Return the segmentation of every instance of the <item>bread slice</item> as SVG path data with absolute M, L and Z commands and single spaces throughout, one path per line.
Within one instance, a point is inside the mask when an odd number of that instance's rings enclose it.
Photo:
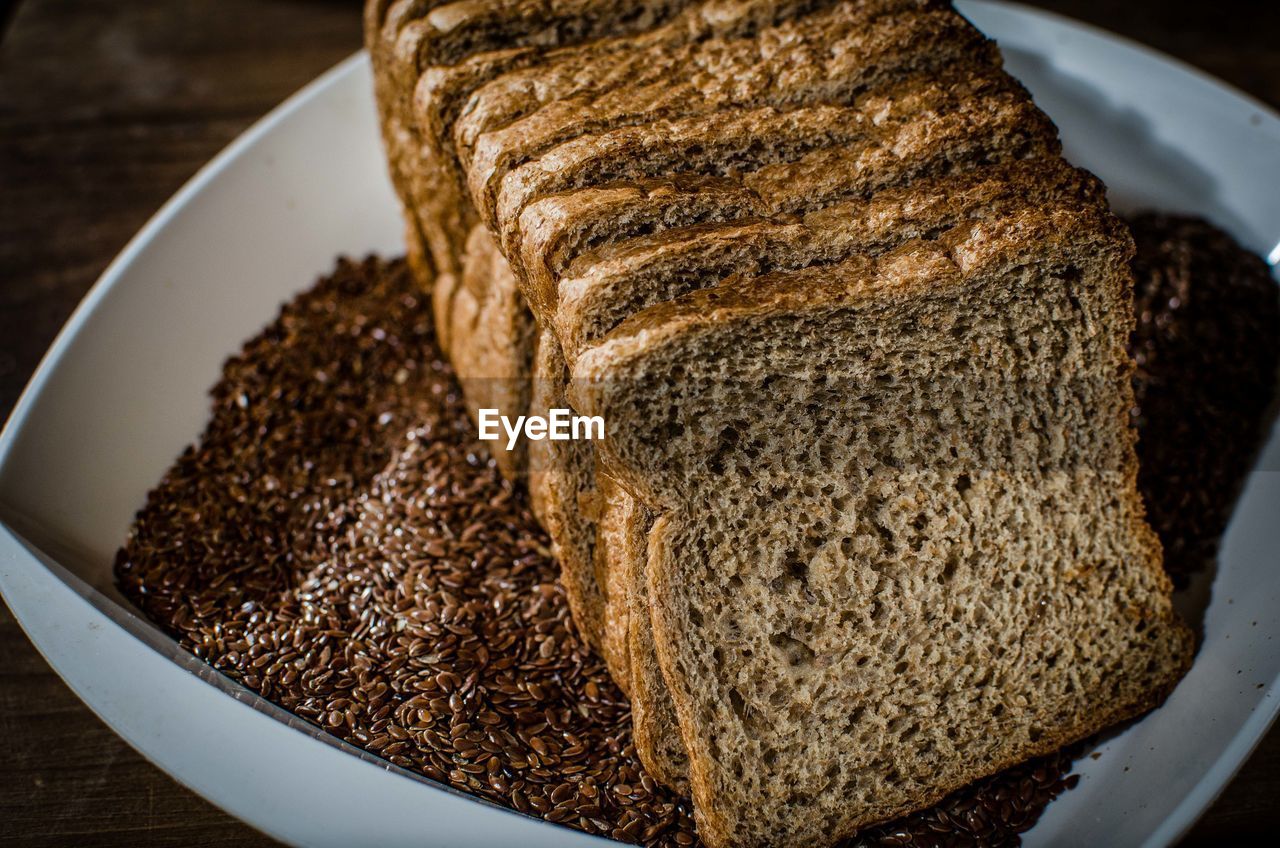
M 559 279 L 581 277 L 608 247 L 657 232 L 700 224 L 776 216 L 814 209 L 899 181 L 962 169 L 986 162 L 996 162 L 1057 152 L 1056 134 L 1042 115 L 1023 99 L 985 110 L 968 106 L 938 118 L 912 121 L 868 138 L 864 144 L 820 150 L 792 162 L 781 162 L 732 177 L 680 174 L 669 177 L 642 178 L 631 183 L 575 190 L 543 197 L 531 203 L 521 215 L 521 282 L 545 310 L 553 309 Z
M 962 784 L 1070 742 L 1158 704 L 1190 663 L 1192 637 L 1171 611 L 1168 583 L 1136 489 L 1125 339 L 1132 323 L 1127 266 L 1131 244 L 1119 223 L 1093 204 L 1066 203 L 1002 214 L 881 257 L 701 290 L 637 314 L 577 360 L 569 393 L 576 406 L 611 422 L 600 455 L 610 472 L 660 512 L 649 538 L 649 587 L 658 656 L 679 715 L 701 835 L 710 845 L 789 845 L 831 841 L 864 826 L 929 804 Z
M 603 590 L 604 601 L 601 639 L 602 651 L 611 674 L 625 694 L 631 695 L 632 651 L 629 621 L 632 610 L 629 581 L 630 557 L 638 534 L 640 543 L 644 545 L 648 530 L 647 522 L 641 531 L 636 530 L 635 514 L 639 506 L 622 487 L 600 469 L 595 468 L 593 478 L 598 509 L 595 527 L 594 561 L 597 579 Z
M 405 3 L 393 5 L 384 22 L 372 20 L 366 30 L 379 36 L 371 40 L 377 90 L 392 175 L 405 208 L 406 234 L 411 264 L 424 270 L 419 279 L 431 280 L 439 340 L 461 373 L 514 375 L 533 360 L 527 317 L 511 311 L 514 288 L 492 288 L 508 284 L 510 273 L 465 273 L 467 240 L 477 220 L 458 187 L 461 180 L 451 144 L 452 128 L 470 97 L 488 81 L 534 65 L 545 78 L 549 69 L 574 61 L 593 67 L 621 41 L 616 36 L 603 44 L 575 45 L 550 54 L 536 48 L 497 41 L 452 65 L 434 65 L 429 42 L 440 21 L 422 19 L 437 4 Z M 624 34 L 644 27 L 668 13 L 678 18 L 645 38 L 672 42 L 726 29 L 761 16 L 761 8 L 751 7 L 727 16 L 677 15 L 689 3 L 642 4 L 641 15 L 632 14 L 626 3 L 604 10 L 619 15 L 614 28 Z M 521 451 L 499 457 L 502 472 L 515 478 L 525 471 Z M 597 12 L 591 32 L 604 31 L 611 16 Z M 524 346 L 506 348 L 506 361 L 498 362 L 504 339 L 523 340 Z M 448 12 L 457 27 L 464 25 L 459 7 Z M 773 3 L 775 16 L 798 4 Z M 472 350 L 484 350 L 484 363 L 471 362 Z M 510 415 L 525 414 L 527 407 L 502 407 Z M 469 404 L 472 410 L 492 403 L 473 398 Z M 505 265 L 501 256 L 477 260 Z
M 375 87 L 393 181 L 404 205 L 409 256 L 425 287 L 432 288 L 439 339 L 463 375 L 473 374 L 478 384 L 508 395 L 505 385 L 524 369 L 517 381 L 527 382 L 532 350 L 528 317 L 512 310 L 516 291 L 506 286 L 508 274 L 467 273 L 466 244 L 474 229 L 475 216 L 459 189 L 460 175 L 449 144 L 453 123 L 474 90 L 498 75 L 555 59 L 545 48 L 563 44 L 562 54 L 594 54 L 598 48 L 581 44 L 602 35 L 618 36 L 642 32 L 693 5 L 689 0 L 602 2 L 517 3 L 502 7 L 481 3 L 446 3 L 409 0 L 389 3 L 372 0 L 366 5 L 366 30 L 374 67 Z M 500 468 L 510 476 L 524 473 L 521 455 L 499 455 Z M 492 390 L 489 398 L 471 398 L 472 411 L 494 400 Z M 503 407 L 510 415 L 523 414 L 527 407 Z M 687 21 L 669 30 L 695 32 Z M 505 340 L 520 340 L 524 345 L 503 347 Z M 493 259 L 480 257 L 481 266 Z
M 407 206 L 419 213 L 411 217 L 411 242 L 433 242 L 433 256 L 442 267 L 436 287 L 437 316 L 453 316 L 440 322 L 440 336 L 464 376 L 472 375 L 484 385 L 499 390 L 496 396 L 518 397 L 504 385 L 532 358 L 528 347 L 502 346 L 503 339 L 528 339 L 527 322 L 511 309 L 514 293 L 491 289 L 492 280 L 510 276 L 447 270 L 468 261 L 457 247 L 460 232 L 472 226 L 472 219 L 446 179 L 440 179 L 440 161 L 449 161 L 448 124 L 460 113 L 458 104 L 472 88 L 513 67 L 535 68 L 544 80 L 553 68 L 560 69 L 569 64 L 582 68 L 584 55 L 598 60 L 584 64 L 588 68 L 599 67 L 603 47 L 577 48 L 561 51 L 554 59 L 534 60 L 515 41 L 481 40 L 478 51 L 461 58 L 462 65 L 424 73 L 418 85 L 418 109 L 429 132 L 401 146 L 424 149 L 403 168 L 410 174 Z M 449 7 L 448 14 L 431 13 L 424 20 L 399 21 L 394 28 L 391 72 L 401 90 L 420 64 L 435 60 L 440 38 L 456 38 L 458 30 L 474 25 L 471 16 L 478 10 Z M 767 23 L 773 24 L 805 6 L 800 3 L 773 3 L 741 6 L 728 15 L 701 16 L 706 34 L 720 37 Z M 663 28 L 662 36 L 646 35 L 648 42 L 668 46 L 696 29 L 686 19 Z M 504 473 L 518 474 L 522 468 L 520 456 L 499 456 Z M 471 409 L 492 404 L 494 392 L 487 392 L 488 398 L 472 399 Z M 503 409 L 517 414 L 525 410 L 504 405 Z M 472 361 L 477 350 L 482 352 L 483 361 Z M 497 361 L 503 350 L 508 354 L 506 363 Z M 445 34 L 442 22 L 445 18 L 452 22 Z M 429 10 L 430 4 L 417 4 L 418 11 Z M 484 53 L 484 45 L 503 49 Z M 523 32 L 523 23 L 515 21 L 516 32 Z M 411 12 L 400 12 L 400 19 L 411 17 Z M 485 338 L 469 338 L 476 331 Z M 461 286 L 454 282 L 461 272 Z
M 684 794 L 688 793 L 688 759 L 677 721 L 674 704 L 659 667 L 650 618 L 646 572 L 649 533 L 653 522 L 653 514 L 606 474 L 597 469 L 601 505 L 597 550 L 606 587 L 605 645 L 612 640 L 625 652 L 627 685 L 632 705 L 633 741 L 642 764 L 654 779 Z
M 905 240 L 949 231 L 971 217 L 992 215 L 1011 207 L 1073 200 L 1084 203 L 1102 198 L 1102 185 L 1091 176 L 1055 159 L 1018 162 L 920 183 L 911 190 L 887 190 L 861 206 L 847 204 L 830 207 L 808 219 L 812 229 L 796 224 L 752 224 L 716 228 L 707 241 L 693 233 L 681 250 L 659 256 L 657 250 L 622 251 L 624 257 L 669 260 L 673 268 L 697 268 L 714 280 L 734 275 L 738 284 L 770 267 L 781 268 L 833 261 L 849 253 L 872 258 Z M 640 554 L 629 562 L 624 555 L 625 522 L 644 509 L 621 486 L 613 483 L 600 489 L 602 515 L 596 554 L 606 591 L 605 645 L 613 631 L 630 632 L 624 624 L 635 609 L 647 619 L 638 623 L 625 649 L 631 663 L 629 672 L 637 748 L 650 771 L 666 783 L 673 774 L 682 777 L 687 764 L 674 725 L 674 710 L 656 665 L 646 600 L 635 606 L 638 590 L 625 592 L 615 587 L 626 584 L 636 560 L 641 561 L 634 578 L 643 587 L 646 544 L 628 544 Z M 708 257 L 707 245 L 717 250 L 727 245 L 726 259 L 734 264 L 730 269 Z M 639 685 L 630 681 L 643 674 L 638 657 L 646 657 L 650 671 Z M 627 268 L 638 282 L 645 281 L 638 266 Z M 658 301 L 672 299 L 681 292 L 667 291 Z
M 802 110 L 809 119 L 809 132 L 776 118 L 763 127 L 742 115 L 735 123 L 724 119 L 718 132 L 727 144 L 736 140 L 754 149 L 723 175 L 713 163 L 700 173 L 698 163 L 671 150 L 681 169 L 680 180 L 658 184 L 662 193 L 637 199 L 626 209 L 600 208 L 594 195 L 622 190 L 622 186 L 565 190 L 533 201 L 522 211 L 519 229 L 508 232 L 505 250 L 520 249 L 519 277 L 533 309 L 546 316 L 554 306 L 556 278 L 577 274 L 595 258 L 589 252 L 575 266 L 571 248 L 597 250 L 632 237 L 702 222 L 755 216 L 769 217 L 815 209 L 920 175 L 935 174 L 983 163 L 1057 151 L 1056 135 L 1051 126 L 1002 75 L 964 73 L 951 80 L 908 81 L 886 92 L 865 97 L 857 106 L 843 109 Z M 835 128 L 840 143 L 812 142 L 815 150 L 796 150 L 819 121 Z M 717 180 L 714 204 L 688 195 L 704 193 L 698 181 Z M 602 225 L 598 215 L 621 211 L 628 213 Z M 590 232 L 593 241 L 575 235 L 577 229 Z M 654 141 L 675 149 L 675 143 Z
M 662 2 L 591 0 L 496 6 L 483 3 L 454 3 L 430 15 L 423 14 L 400 29 L 389 61 L 397 90 L 403 99 L 390 105 L 408 112 L 405 121 L 412 133 L 409 162 L 402 169 L 416 176 L 422 188 L 416 206 L 409 210 L 423 221 L 422 228 L 432 233 L 433 250 L 443 254 L 435 258 L 442 267 L 460 266 L 459 250 L 475 221 L 475 213 L 459 187 L 466 179 L 454 153 L 454 125 L 474 95 L 489 82 L 533 67 L 545 74 L 566 56 L 604 56 L 626 36 L 653 37 L 645 29 L 692 6 L 691 0 L 666 0 Z M 557 26 L 556 20 L 570 20 L 576 15 L 588 15 L 591 20 Z M 684 32 L 691 27 L 673 22 L 661 31 Z M 454 46 L 441 51 L 441 37 L 447 35 Z M 462 41 L 470 44 L 464 51 L 455 48 Z M 539 4 L 547 16 L 541 19 L 536 12 Z M 483 291 L 472 291 L 477 298 L 483 298 Z
M 746 275 L 763 272 L 762 257 L 783 266 L 803 266 L 812 262 L 832 261 L 850 251 L 880 251 L 913 234 L 949 226 L 967 210 L 982 210 L 1031 195 L 1040 198 L 1100 192 L 1095 181 L 1056 160 L 1036 160 L 972 172 L 920 185 L 923 195 L 912 190 L 887 191 L 870 203 L 838 205 L 809 216 L 809 225 L 765 222 L 709 228 L 710 232 L 673 230 L 662 235 L 684 238 L 685 244 L 672 245 L 673 238 L 640 239 L 630 242 L 615 260 L 653 258 L 662 252 L 680 286 L 693 287 L 699 279 L 709 284 L 731 273 Z M 641 646 L 617 644 L 617 633 L 624 630 L 626 597 L 615 588 L 626 566 L 618 564 L 617 549 L 597 542 L 597 573 L 605 599 L 603 649 L 613 674 L 631 690 L 637 749 L 650 772 L 660 781 L 678 787 L 683 784 L 684 758 L 669 696 L 657 670 L 645 605 L 640 607 L 643 618 L 634 623 Z M 605 276 L 613 269 L 615 281 L 629 292 L 641 291 L 652 300 L 661 300 L 679 293 L 676 287 L 658 291 L 647 289 L 643 263 L 631 263 L 625 270 L 595 267 Z M 702 244 L 703 236 L 740 260 L 750 256 L 751 269 L 741 262 L 729 268 L 702 251 L 695 256 L 676 248 Z M 605 522 L 616 513 L 627 514 L 630 500 L 612 488 L 599 497 Z M 556 326 L 567 345 L 581 344 L 580 324 L 562 320 Z M 568 486 L 561 496 L 570 504 L 579 497 Z M 562 481 L 586 480 L 585 475 L 564 475 Z M 637 675 L 645 675 L 640 683 L 631 683 Z M 611 530 L 601 525 L 601 537 Z
M 529 487 L 538 517 L 552 541 L 553 551 L 560 564 L 560 574 L 575 622 L 585 639 L 604 656 L 615 679 L 625 681 L 626 676 L 611 643 L 605 650 L 605 587 L 596 572 L 596 525 L 599 499 L 596 492 L 594 447 L 592 442 L 581 440 L 554 441 L 546 439 L 529 442 Z M 555 335 L 545 330 L 538 335 L 533 366 L 533 393 L 529 414 L 547 416 L 549 409 L 568 406 L 564 399 L 568 373 Z
M 792 162 L 819 151 L 844 151 L 875 136 L 884 121 L 903 120 L 933 111 L 944 113 L 975 96 L 988 86 L 1005 89 L 1011 101 L 1024 100 L 1003 75 L 976 71 L 940 79 L 912 80 L 860 99 L 855 106 L 815 106 L 786 111 L 765 107 L 623 128 L 566 142 L 505 175 L 493 218 L 486 219 L 509 259 L 518 254 L 524 223 L 521 215 L 528 204 L 542 196 L 595 185 L 673 173 L 721 176 L 752 171 L 771 164 Z M 542 293 L 535 290 L 527 293 L 536 308 Z M 840 170 L 828 172 L 835 179 Z
M 509 266 L 486 229 L 477 225 L 467 243 L 462 284 L 451 287 L 448 281 L 437 283 L 433 295 L 452 339 L 451 356 L 473 420 L 481 407 L 497 408 L 510 417 L 529 414 L 546 416 L 551 408 L 568 406 L 564 396 L 568 373 L 556 339 L 551 333 L 539 334 L 516 286 Z M 533 511 L 549 535 L 574 619 L 585 640 L 604 655 L 612 673 L 622 680 L 626 672 L 604 645 L 605 589 L 596 570 L 594 449 L 590 441 L 521 441 L 508 451 L 505 441 L 487 443 L 500 471 L 510 479 L 526 479 Z M 488 291 L 483 300 L 476 300 L 474 290 Z
M 453 132 L 453 144 L 465 171 L 471 164 L 471 153 L 481 135 L 505 128 L 551 104 L 573 102 L 593 98 L 621 87 L 628 89 L 644 82 L 673 78 L 679 63 L 706 44 L 720 44 L 727 39 L 748 38 L 798 15 L 812 13 L 834 4 L 832 0 L 757 0 L 753 2 L 713 2 L 689 3 L 652 30 L 580 45 L 547 54 L 537 66 L 512 70 L 476 89 Z M 881 0 L 885 2 L 922 2 L 918 0 Z
M 630 637 L 630 590 L 622 588 L 634 579 L 643 585 L 644 544 L 628 562 L 626 550 L 636 547 L 623 528 L 627 519 L 643 508 L 608 479 L 586 473 L 588 445 L 574 446 L 574 468 L 556 464 L 568 454 L 551 455 L 549 447 L 539 447 L 537 480 L 530 480 L 536 503 L 555 505 L 542 508 L 563 512 L 587 497 L 602 510 L 595 545 L 595 577 L 605 602 L 600 646 L 614 677 L 630 693 L 632 675 L 648 672 L 633 700 L 636 745 L 655 779 L 676 786 L 683 784 L 684 757 L 669 697 L 657 669 L 644 600 L 639 607 L 642 668 L 637 672 Z M 894 219 L 894 212 L 911 198 L 888 191 L 866 210 L 849 206 L 833 207 L 811 217 L 813 226 L 831 238 L 788 224 L 769 225 L 772 238 L 756 242 L 731 234 L 728 241 L 750 252 L 761 245 L 779 255 L 785 245 L 791 252 L 783 262 L 801 265 L 816 261 L 829 261 L 847 251 L 883 249 L 881 242 L 916 231 L 944 228 L 963 210 L 997 207 L 1018 192 L 1044 198 L 1057 194 L 1099 191 L 1094 180 L 1057 161 L 1018 164 L 932 186 L 931 200 L 944 190 L 957 197 L 950 219 L 937 208 L 938 201 L 918 203 L 912 219 L 888 234 L 866 225 L 869 220 L 883 224 Z M 578 544 L 560 541 L 566 581 L 580 586 L 582 564 L 587 552 L 585 518 L 579 515 Z M 673 265 L 706 274 L 718 266 L 702 257 L 677 254 L 670 259 Z M 562 395 L 558 394 L 539 405 L 545 407 L 566 405 Z M 562 518 L 554 518 L 557 529 L 567 524 Z M 557 480 L 554 493 L 546 481 Z M 633 279 L 638 284 L 644 279 L 637 273 Z M 553 538 L 564 532 L 554 529 Z
M 637 745 L 653 773 L 661 780 L 678 785 L 682 778 L 682 746 L 672 727 L 669 697 L 656 671 L 656 662 L 650 661 L 647 667 L 654 672 L 647 678 L 654 696 L 633 698 L 633 712 L 637 719 Z M 618 607 L 620 601 L 608 590 L 609 580 L 607 567 L 603 576 L 606 604 L 604 651 L 615 674 L 627 683 L 632 670 L 619 671 L 628 657 L 625 650 L 611 644 L 609 633 L 610 612 Z M 1045 126 L 1043 121 L 1024 121 L 1011 123 L 1022 128 L 1034 130 Z M 1041 131 L 1038 135 L 1046 147 L 1054 149 L 1051 132 Z M 608 561 L 607 551 L 599 550 L 596 561 Z M 655 724 L 662 729 L 651 736 L 645 732 Z M 666 718 L 666 722 L 646 720 L 649 715 Z M 614 191 L 613 194 L 633 194 L 624 187 Z M 933 148 L 947 151 L 946 145 L 938 145 L 935 138 Z M 916 131 L 915 138 L 930 138 L 927 134 Z M 647 621 L 641 621 L 638 626 L 647 633 Z M 575 499 L 570 491 L 565 497 L 570 503 Z M 658 742 L 666 745 L 671 750 L 664 752 Z M 573 475 L 567 479 L 583 479 L 582 475 Z M 1023 117 L 1035 117 L 1025 110 Z M 1031 131 L 1030 135 L 1034 140 L 1038 134 Z M 966 77 L 966 82 L 972 83 L 972 77 Z M 607 509 L 608 499 L 602 499 Z M 650 644 L 648 656 L 653 656 Z M 978 111 L 984 117 L 988 112 Z M 945 91 L 939 87 L 932 91 Z M 715 207 L 708 205 L 709 211 Z M 977 135 L 980 140 L 986 137 Z
M 868 0 L 855 4 L 844 4 L 780 24 L 750 37 L 702 42 L 673 51 L 665 44 L 628 52 L 608 67 L 610 81 L 627 80 L 629 84 L 556 100 L 519 119 L 475 137 L 473 151 L 460 142 L 458 150 L 467 171 L 471 195 L 482 217 L 489 217 L 501 181 L 507 173 L 557 145 L 585 135 L 728 109 L 770 105 L 781 108 L 850 102 L 860 93 L 918 71 L 937 72 L 961 60 L 996 60 L 989 43 L 945 10 L 912 10 L 924 4 L 910 0 Z
M 425 168 L 421 150 L 421 135 L 412 114 L 411 103 L 419 67 L 418 57 L 430 31 L 422 18 L 441 3 L 418 0 L 400 0 L 386 5 L 382 23 L 369 38 L 377 99 L 392 179 L 404 207 L 407 226 L 415 233 L 409 243 L 426 245 L 433 265 L 439 273 L 454 278 L 461 274 L 461 256 L 470 227 L 461 220 L 464 210 L 455 203 L 457 195 L 440 177 L 442 170 L 437 162 L 428 160 Z
M 542 319 L 556 328 L 569 361 L 634 312 L 732 276 L 748 277 L 839 261 L 853 254 L 878 255 L 914 238 L 952 228 L 965 220 L 1030 198 L 1047 201 L 1069 197 L 1102 197 L 1103 188 L 1093 177 L 1054 157 L 1022 160 L 926 179 L 873 194 L 869 199 L 841 202 L 804 215 L 671 230 L 627 242 L 618 249 L 595 255 L 583 275 L 561 279 L 555 313 Z M 868 182 L 895 182 L 903 169 L 882 169 L 869 173 Z
M 637 711 L 643 715 L 644 711 L 644 707 L 646 700 L 644 697 L 636 700 L 637 706 Z M 637 731 L 643 738 L 643 732 L 637 727 Z M 641 729 L 645 725 L 644 721 L 640 721 Z M 982 138 L 983 136 L 979 134 L 978 138 Z M 616 661 L 615 663 L 610 665 L 616 665 Z M 672 737 L 667 736 L 668 739 Z M 659 771 L 656 768 L 655 771 Z
M 560 277 L 578 275 L 570 266 L 585 255 L 589 257 L 602 248 L 648 234 L 705 223 L 723 222 L 765 216 L 768 211 L 764 199 L 744 187 L 740 178 L 677 173 L 667 177 L 638 178 L 629 182 L 574 190 L 544 197 L 532 202 L 522 215 L 521 250 L 522 285 L 528 290 L 546 293 L 539 299 L 548 306 L 554 302 Z M 588 257 L 578 265 L 591 264 Z
M 422 2 L 410 3 L 403 0 L 371 0 L 365 6 L 365 45 L 372 58 L 375 98 L 378 105 L 379 122 L 393 184 L 404 210 L 407 258 L 415 277 L 424 289 L 432 289 L 435 273 L 429 246 L 417 215 L 414 211 L 417 200 L 411 184 L 412 177 L 406 166 L 413 145 L 406 110 L 402 108 L 405 98 L 396 85 L 391 58 L 400 26 L 406 15 L 418 14 L 427 4 Z
M 487 271 L 494 258 L 486 254 L 473 258 L 469 274 L 466 244 L 473 234 L 475 217 L 465 202 L 447 149 L 428 143 L 434 136 L 424 118 L 451 122 L 459 108 L 457 101 L 493 75 L 535 61 L 540 52 L 529 47 L 509 46 L 508 41 L 546 43 L 546 37 L 538 35 L 544 24 L 529 8 L 500 10 L 488 4 L 427 2 L 423 0 L 371 2 L 366 5 L 367 44 L 373 57 L 375 89 L 392 178 L 405 210 L 408 256 L 425 288 L 432 288 L 438 337 L 463 377 L 479 389 L 467 394 L 473 414 L 478 407 L 497 405 L 512 416 L 527 412 L 527 387 L 532 351 L 531 318 L 522 310 L 501 256 L 493 274 Z M 515 452 L 495 451 L 501 470 L 510 477 L 523 473 L 523 444 Z M 609 14 L 597 14 L 594 26 L 569 28 L 585 38 L 611 27 Z M 419 86 L 427 89 L 429 108 L 417 112 L 414 97 Z M 649 4 L 644 15 L 659 14 L 664 7 L 678 8 L 683 2 Z M 627 14 L 628 4 L 596 4 L 596 9 Z M 437 69 L 424 86 L 420 74 L 424 66 Z M 649 26 L 647 18 L 622 25 L 621 29 Z M 576 17 L 592 7 L 579 3 L 569 13 Z M 451 56 L 463 65 L 439 65 Z M 491 294 L 490 283 L 501 286 Z
M 592 272 L 610 277 L 633 296 L 615 295 L 618 301 L 634 309 L 643 297 L 655 303 L 672 299 L 684 292 L 735 275 L 739 280 L 774 270 L 833 262 L 851 253 L 873 257 L 904 241 L 950 230 L 971 216 L 989 215 L 1009 206 L 1077 199 L 1082 202 L 1103 197 L 1098 180 L 1056 159 L 1020 161 L 920 182 L 908 189 L 887 190 L 867 202 L 838 204 L 795 222 L 766 221 L 665 232 L 649 239 L 636 239 Z M 660 781 L 679 788 L 686 784 L 687 762 L 669 693 L 658 669 L 649 620 L 643 567 L 648 547 L 642 536 L 637 543 L 636 515 L 646 515 L 643 532 L 648 530 L 648 511 L 606 475 L 597 472 L 601 509 L 596 558 L 606 601 L 603 643 L 615 674 L 625 655 L 628 692 L 632 693 L 634 732 L 638 752 L 649 771 Z M 563 321 L 558 328 L 561 338 L 581 337 L 580 328 Z M 651 276 L 666 270 L 673 285 L 659 286 Z M 565 294 L 561 304 L 562 312 L 573 297 Z M 637 587 L 623 590 L 633 580 Z
M 692 0 L 528 0 L 507 4 L 429 0 L 369 0 L 365 6 L 366 42 L 373 60 L 375 89 L 392 178 L 405 209 L 411 255 L 426 244 L 435 270 L 452 290 L 462 270 L 465 243 L 476 219 L 459 188 L 459 173 L 447 145 L 442 144 L 465 97 L 478 86 L 500 74 L 542 60 L 551 46 L 581 44 L 606 35 L 641 33 L 692 4 Z M 472 291 L 479 300 L 484 292 Z

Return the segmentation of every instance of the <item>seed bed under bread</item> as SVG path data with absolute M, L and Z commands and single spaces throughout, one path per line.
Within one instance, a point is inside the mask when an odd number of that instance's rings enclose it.
M 280 317 L 227 364 L 213 395 L 213 415 L 199 443 L 184 452 L 141 510 L 115 566 L 121 588 L 145 613 L 213 666 L 324 729 L 409 769 L 522 811 L 590 829 L 611 821 L 610 798 L 625 798 L 632 817 L 614 836 L 653 845 L 694 845 L 685 808 L 629 758 L 626 707 L 602 666 L 577 642 L 542 534 L 509 484 L 500 481 L 474 441 L 460 393 L 434 343 L 430 311 L 402 263 L 348 263 L 285 307 Z M 1260 384 L 1258 393 L 1236 391 L 1259 373 L 1275 371 L 1278 308 L 1267 269 L 1207 223 L 1149 215 L 1139 221 L 1139 286 L 1152 310 L 1134 339 L 1145 361 L 1162 364 L 1159 373 L 1137 372 L 1138 399 L 1157 397 L 1150 385 L 1199 385 L 1216 374 L 1233 381 L 1234 389 L 1215 398 L 1228 405 L 1201 422 L 1209 434 L 1176 448 L 1216 458 L 1227 439 L 1239 439 L 1241 456 L 1250 454 L 1275 394 L 1274 383 Z M 852 844 L 885 846 L 1015 845 L 1049 801 L 1067 787 L 1071 753 L 1059 753 L 969 786 L 930 809 L 864 832 Z M 1203 551 L 1204 510 L 1218 516 L 1220 504 L 1196 500 L 1161 535 L 1169 549 Z M 1162 394 L 1159 408 L 1135 415 L 1148 450 L 1158 457 L 1168 428 L 1151 422 L 1185 415 Z M 1184 482 L 1180 468 L 1158 461 L 1141 480 L 1148 499 Z M 1225 476 L 1234 463 L 1215 466 L 1214 491 L 1234 492 L 1240 483 Z M 479 669 L 472 692 L 484 691 L 489 703 L 452 699 Z M 1195 296 L 1175 307 L 1165 300 L 1172 281 Z M 558 738 L 542 727 L 551 711 L 565 719 Z M 599 771 L 628 789 L 582 777 Z M 1219 307 L 1248 302 L 1249 311 Z

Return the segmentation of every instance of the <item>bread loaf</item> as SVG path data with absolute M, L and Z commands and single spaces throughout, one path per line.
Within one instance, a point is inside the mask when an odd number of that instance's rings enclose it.
M 606 419 L 604 442 L 530 442 L 527 453 L 531 498 L 554 543 L 575 619 L 631 698 L 637 751 L 655 778 L 691 790 L 702 838 L 711 846 L 828 844 L 867 825 L 931 803 L 958 786 L 1155 706 L 1190 662 L 1191 638 L 1172 613 L 1157 547 L 1136 494 L 1125 339 L 1130 321 L 1127 233 L 1107 211 L 1099 183 L 1061 161 L 1055 129 L 1000 67 L 995 48 L 944 3 L 925 0 L 678 0 L 371 3 L 367 12 L 384 136 L 415 250 L 437 265 L 436 317 L 472 403 L 541 411 L 565 405 Z M 526 467 L 518 451 L 498 462 L 513 477 Z

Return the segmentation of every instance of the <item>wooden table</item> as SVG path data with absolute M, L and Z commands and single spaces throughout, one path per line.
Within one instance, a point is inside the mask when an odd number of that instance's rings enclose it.
M 0 1 L 0 329 L 0 420 L 7 414 L 53 336 L 105 265 L 148 218 L 195 170 L 280 100 L 361 46 L 359 0 L 186 0 L 180 3 L 119 0 L 28 0 L 13 10 Z M 199 798 L 153 767 L 98 721 L 52 672 L 0 605 L 0 841 L 26 844 L 243 846 L 272 842 Z M 1148 43 L 1209 71 L 1273 105 L 1280 106 L 1280 3 L 1261 13 L 1245 4 L 1178 0 L 1042 0 L 1041 5 Z M 1273 731 L 1184 844 L 1241 844 L 1280 827 L 1280 733 Z

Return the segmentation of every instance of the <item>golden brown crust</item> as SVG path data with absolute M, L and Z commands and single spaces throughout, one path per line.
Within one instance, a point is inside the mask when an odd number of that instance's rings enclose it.
M 631 653 L 629 622 L 631 603 L 624 580 L 627 537 L 628 505 L 625 492 L 606 474 L 597 469 L 595 479 L 599 508 L 594 555 L 596 580 L 602 586 L 605 601 L 601 643 L 602 653 L 612 676 L 624 693 L 631 696 L 633 663 Z
M 634 613 L 628 620 L 632 663 L 634 737 L 638 755 L 656 780 L 684 794 L 690 791 L 688 754 L 678 721 L 673 700 L 660 666 L 655 644 L 647 578 L 648 562 L 648 540 L 653 522 L 653 515 L 634 498 L 630 498 L 633 518 L 629 530 L 630 538 L 626 561 L 623 565 L 628 595 Z
M 945 11 L 912 9 L 918 4 L 901 0 L 867 0 L 855 5 L 846 4 L 783 22 L 766 40 L 753 37 L 689 45 L 674 37 L 646 47 L 631 39 L 629 49 L 597 65 L 607 67 L 610 82 L 627 84 L 602 91 L 595 85 L 582 97 L 572 88 L 542 108 L 474 138 L 474 152 L 464 157 L 470 194 L 482 217 L 491 221 L 498 192 L 505 174 L 565 141 L 650 122 L 766 105 L 793 107 L 847 100 L 860 90 L 870 89 L 913 73 L 990 58 L 985 43 Z M 796 66 L 809 66 L 813 73 L 794 74 Z
M 444 318 L 451 357 L 472 418 L 477 420 L 481 408 L 497 409 L 509 417 L 527 414 L 531 403 L 531 374 L 535 334 L 534 324 L 505 261 L 485 227 L 474 227 L 465 251 L 461 286 L 445 278 L 436 285 L 453 289 Z M 520 439 L 511 450 L 503 439 L 488 444 L 502 474 L 510 479 L 519 479 L 526 467 L 526 442 Z M 473 293 L 482 292 L 480 299 Z
M 653 779 L 682 793 L 688 793 L 688 760 L 670 696 L 657 661 L 649 615 L 648 589 L 645 580 L 648 537 L 653 515 L 606 474 L 598 470 L 596 476 L 601 507 L 596 548 L 598 578 L 605 587 L 606 600 L 603 651 L 613 676 L 631 697 L 633 741 L 642 763 Z
M 1002 95 L 1012 103 L 1023 97 L 1006 76 L 983 67 L 962 65 L 938 79 L 910 78 L 845 102 L 786 109 L 770 106 L 726 110 L 720 113 L 657 120 L 649 124 L 624 126 L 595 135 L 580 136 L 557 145 L 534 160 L 513 169 L 502 178 L 492 214 L 484 217 L 499 235 L 507 257 L 520 257 L 526 208 L 539 198 L 562 192 L 680 172 L 710 176 L 730 176 L 741 172 L 744 183 L 761 195 L 751 176 L 773 165 L 795 162 L 820 151 L 861 151 L 885 133 L 880 126 L 887 121 L 899 122 L 932 110 L 942 119 L 970 97 Z M 809 181 L 825 177 L 832 186 L 818 196 L 831 200 L 838 196 L 841 172 L 827 163 L 822 171 L 805 175 Z M 526 290 L 533 307 L 540 312 L 546 306 L 542 291 Z M 1034 110 L 1028 109 L 1022 120 L 1025 128 L 1035 131 Z

